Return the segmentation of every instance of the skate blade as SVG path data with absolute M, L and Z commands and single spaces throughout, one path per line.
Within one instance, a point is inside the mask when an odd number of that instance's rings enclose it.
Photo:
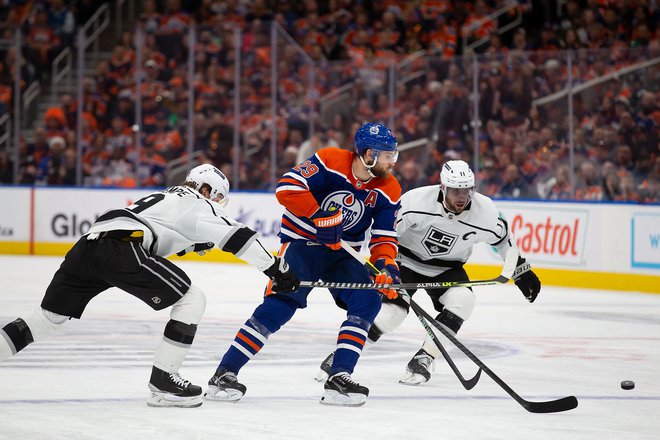
M 342 394 L 337 391 L 333 390 L 326 390 L 318 403 L 333 406 L 342 406 L 357 407 L 366 404 L 367 396 L 363 394 L 355 393 Z
M 411 386 L 416 386 L 420 384 L 428 382 L 426 378 L 420 374 L 410 372 L 406 372 L 406 374 L 399 380 L 399 384 Z
M 320 369 L 315 378 L 316 381 L 325 383 L 328 379 L 329 377 L 328 373 L 327 373 L 321 369 Z
M 175 396 L 171 394 L 165 393 L 151 392 L 146 402 L 148 407 L 167 407 L 190 408 L 198 407 L 202 405 L 202 396 L 185 397 Z
M 211 401 L 238 402 L 242 398 L 244 394 L 237 390 L 227 389 L 229 390 L 222 390 L 217 387 L 213 386 L 209 386 L 208 390 L 204 394 L 204 399 Z

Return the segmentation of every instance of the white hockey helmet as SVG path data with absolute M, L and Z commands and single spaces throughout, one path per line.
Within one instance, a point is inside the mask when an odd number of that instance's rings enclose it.
M 474 188 L 475 184 L 475 178 L 473 173 L 469 166 L 465 161 L 459 160 L 450 160 L 443 165 L 440 176 L 441 184 L 447 188 Z
M 194 185 L 194 188 L 199 192 L 204 184 L 208 185 L 210 189 L 209 199 L 219 203 L 223 206 L 227 204 L 228 200 L 228 195 L 230 186 L 227 177 L 217 168 L 210 164 L 203 164 L 193 168 L 186 177 L 185 181 Z
M 447 210 L 459 213 L 465 208 L 459 208 L 453 205 L 454 202 L 450 201 L 447 193 L 449 188 L 458 189 L 468 189 L 467 197 L 464 201 L 466 207 L 469 202 L 475 189 L 475 178 L 473 173 L 469 166 L 465 161 L 459 160 L 450 160 L 443 165 L 440 175 L 441 189 L 443 196 L 443 204 Z

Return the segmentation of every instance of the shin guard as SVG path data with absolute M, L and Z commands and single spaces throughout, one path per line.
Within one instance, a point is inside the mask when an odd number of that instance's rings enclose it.
M 189 350 L 194 338 L 197 328 L 197 324 L 186 324 L 174 320 L 170 320 L 165 327 L 163 338 L 154 355 L 154 360 L 153 365 L 159 369 L 168 373 L 176 373 L 179 369 Z
M 23 319 L 19 318 L 4 326 L 0 331 L 0 362 L 14 355 L 34 341 L 30 328 Z

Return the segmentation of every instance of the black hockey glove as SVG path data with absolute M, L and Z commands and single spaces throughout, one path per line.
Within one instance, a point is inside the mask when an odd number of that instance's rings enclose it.
M 533 303 L 541 289 L 541 284 L 539 279 L 536 274 L 532 271 L 529 263 L 523 258 L 518 256 L 517 266 L 513 274 L 513 278 L 517 286 L 530 303 Z
M 210 251 L 215 245 L 213 242 L 206 242 L 204 243 L 196 243 L 177 253 L 176 256 L 183 256 L 190 252 L 196 252 L 199 256 L 204 256 L 206 252 Z
M 272 290 L 277 293 L 281 292 L 294 291 L 298 289 L 300 283 L 295 274 L 291 271 L 289 266 L 283 258 L 279 257 L 275 257 L 275 262 L 263 273 L 272 280 Z

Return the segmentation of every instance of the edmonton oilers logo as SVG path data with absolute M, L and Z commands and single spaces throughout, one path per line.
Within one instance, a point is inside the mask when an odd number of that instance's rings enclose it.
M 363 216 L 365 210 L 362 201 L 356 198 L 354 194 L 348 191 L 337 191 L 328 195 L 321 204 L 321 210 L 341 209 L 343 213 L 343 226 L 346 231 L 358 223 Z

